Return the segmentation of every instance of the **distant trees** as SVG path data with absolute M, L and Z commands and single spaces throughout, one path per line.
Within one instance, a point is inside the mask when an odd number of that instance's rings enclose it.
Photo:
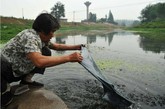
M 88 21 L 91 22 L 96 22 L 97 19 L 96 14 L 94 14 L 90 12 L 89 14 L 89 18 Z
M 107 21 L 107 18 L 102 18 L 97 21 L 102 23 Z
M 118 24 L 114 21 L 114 18 L 112 13 L 109 9 L 108 18 L 106 14 L 105 17 L 106 18 L 102 18 L 97 21 L 99 22 L 103 22 L 101 23 L 105 22 L 114 24 Z
M 109 11 L 109 15 L 107 19 L 107 22 L 110 23 L 114 23 L 114 18 L 112 13 L 110 12 L 112 11 Z
M 146 6 L 141 12 L 141 16 L 138 18 L 142 21 L 140 22 L 148 22 L 156 20 L 165 19 L 165 3 L 156 3 L 158 4 L 150 5 Z
M 55 6 L 51 8 L 51 14 L 59 20 L 60 20 L 61 17 L 65 17 L 65 13 L 64 4 L 60 3 L 62 2 L 58 2 L 54 5 Z
M 140 21 L 136 20 L 127 20 L 121 19 L 123 20 L 115 20 L 115 23 L 116 21 L 118 25 L 121 26 L 131 27 L 132 26 L 136 26 L 140 24 Z
M 103 18 L 97 19 L 97 15 L 92 13 L 92 12 L 89 13 L 89 17 L 88 22 L 95 22 L 108 23 L 117 24 L 114 20 L 113 14 L 111 12 L 110 10 L 107 18 L 107 15 L 105 15 L 105 18 Z M 88 20 L 84 20 L 81 22 L 85 22 Z

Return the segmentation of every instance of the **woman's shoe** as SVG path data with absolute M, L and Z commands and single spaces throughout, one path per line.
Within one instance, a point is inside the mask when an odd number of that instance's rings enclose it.
M 5 92 L 5 93 L 1 95 L 1 106 L 4 107 L 8 105 L 12 102 L 13 98 L 13 94 L 9 91 Z
M 44 85 L 44 84 L 34 81 L 33 82 L 29 82 L 22 80 L 21 80 L 20 84 L 23 85 L 27 85 L 39 87 L 43 87 Z

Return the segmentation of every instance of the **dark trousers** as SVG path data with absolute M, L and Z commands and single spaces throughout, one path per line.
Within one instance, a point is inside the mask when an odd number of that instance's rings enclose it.
M 3 106 L 7 105 L 9 101 L 12 101 L 10 100 L 14 97 L 13 96 L 9 89 L 8 88 L 9 83 L 18 81 L 23 79 L 26 75 L 24 75 L 20 77 L 14 77 L 12 67 L 10 63 L 6 61 L 6 59 L 5 58 L 1 56 L 1 73 L 0 71 L 1 75 L 1 85 L 0 83 L 1 87 L 1 106 Z M 42 55 L 49 56 L 51 56 L 51 52 L 49 48 L 46 46 L 42 48 Z M 28 73 L 35 73 L 44 74 L 45 68 L 37 68 L 37 67 L 30 72 Z

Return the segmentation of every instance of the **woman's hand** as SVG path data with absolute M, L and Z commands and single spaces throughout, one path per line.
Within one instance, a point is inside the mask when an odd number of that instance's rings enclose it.
M 81 50 L 83 48 L 81 47 L 86 47 L 86 45 L 85 44 L 81 44 L 79 45 L 78 46 L 78 50 Z
M 75 52 L 71 54 L 70 53 L 69 58 L 70 62 L 80 62 L 84 59 L 83 58 L 80 53 L 76 52 Z

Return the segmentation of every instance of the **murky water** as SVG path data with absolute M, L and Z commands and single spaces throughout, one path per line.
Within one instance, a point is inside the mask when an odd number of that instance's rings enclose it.
M 86 36 L 82 35 L 70 36 L 64 36 L 53 38 L 51 42 L 55 42 L 69 44 L 86 44 L 97 64 L 106 78 L 110 81 L 116 86 L 117 86 L 120 92 L 134 102 L 136 106 L 131 109 L 164 109 L 165 107 L 165 48 L 165 43 L 156 43 L 158 42 L 148 40 L 138 34 L 136 34 L 129 32 L 122 31 L 118 32 L 115 32 L 102 35 L 90 35 Z M 60 81 L 59 78 L 65 78 L 63 82 L 66 81 L 70 82 L 66 78 L 69 78 L 73 80 L 75 84 L 71 83 L 74 86 L 68 86 L 71 87 L 76 86 L 74 85 L 79 83 L 74 81 L 79 77 L 79 80 L 93 78 L 89 73 L 88 75 L 86 70 L 78 64 L 65 64 L 63 65 L 54 67 L 47 69 L 47 74 L 43 77 L 35 77 L 39 79 L 38 80 L 46 82 L 48 86 L 47 88 L 51 90 L 60 90 L 52 87 L 52 86 L 56 87 L 57 83 L 53 82 L 55 78 Z M 65 51 L 60 52 L 52 51 L 54 56 L 55 55 L 67 54 L 74 51 L 67 52 Z M 70 101 L 64 97 L 62 97 L 66 95 L 61 94 L 61 97 L 69 103 Z M 84 91 L 79 91 L 80 96 L 80 93 L 84 93 Z M 81 84 L 81 88 L 84 86 Z M 78 106 L 74 109 L 79 108 Z M 55 74 L 52 72 L 56 72 Z M 89 103 L 89 107 L 91 106 Z M 88 105 L 85 106 L 88 107 Z

